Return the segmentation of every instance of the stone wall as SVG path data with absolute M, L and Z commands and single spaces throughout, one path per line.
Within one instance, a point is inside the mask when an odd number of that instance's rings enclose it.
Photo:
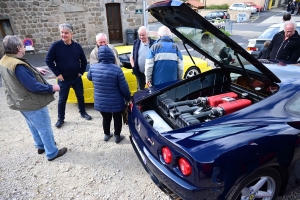
M 0 5 L 0 19 L 9 19 L 15 35 L 19 35 L 22 39 L 26 38 L 30 38 L 33 40 L 36 51 L 41 53 L 47 51 L 53 42 L 60 39 L 60 35 L 58 25 L 66 22 L 72 24 L 74 28 L 74 35 L 73 39 L 80 43 L 84 47 L 90 47 L 94 45 L 95 39 L 95 35 L 100 32 L 108 34 L 108 30 L 106 18 L 106 10 L 105 5 L 108 3 L 119 3 L 120 7 L 123 36 L 123 44 L 126 44 L 126 29 L 136 29 L 142 25 L 143 25 L 143 14 L 136 14 L 135 11 L 143 8 L 143 0 L 28 0 L 24 1 L 16 0 L 1 0 Z M 3 54 L 2 39 L 0 41 L 0 58 Z

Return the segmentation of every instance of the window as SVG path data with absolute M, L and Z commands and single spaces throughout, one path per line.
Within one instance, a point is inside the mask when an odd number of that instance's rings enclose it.
M 2 39 L 7 35 L 13 35 L 13 32 L 9 19 L 0 19 L 0 39 Z
M 298 93 L 292 97 L 293 98 L 289 100 L 285 107 L 285 109 L 289 112 L 294 114 L 298 114 L 299 116 L 300 112 L 300 98 L 299 98 L 300 96 L 299 95 L 300 93 Z

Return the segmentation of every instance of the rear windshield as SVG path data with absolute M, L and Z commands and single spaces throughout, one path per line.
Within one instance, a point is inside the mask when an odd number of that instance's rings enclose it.
M 264 39 L 268 38 L 272 39 L 275 34 L 279 32 L 279 28 L 281 27 L 276 27 L 272 28 L 269 28 L 262 33 L 258 38 L 260 39 Z
M 229 65 L 234 67 L 241 68 L 241 63 L 243 64 L 245 68 L 251 71 L 262 74 L 262 72 L 254 66 L 247 61 L 244 57 L 237 52 L 236 52 L 232 49 L 225 43 L 215 36 L 209 32 L 203 27 L 196 28 L 184 27 L 180 27 L 176 28 L 176 30 L 187 38 L 195 45 L 203 51 L 205 52 L 221 63 L 225 65 Z M 201 55 L 196 56 L 204 59 L 206 58 Z M 237 60 L 240 59 L 240 62 Z
M 300 93 L 298 93 L 289 101 L 288 102 L 285 107 L 285 109 L 289 112 L 299 115 L 300 113 Z
M 263 32 L 260 36 L 257 37 L 260 39 L 272 39 L 275 34 L 279 32 L 280 27 L 271 27 L 269 28 Z M 296 27 L 297 32 L 300 33 L 300 27 Z

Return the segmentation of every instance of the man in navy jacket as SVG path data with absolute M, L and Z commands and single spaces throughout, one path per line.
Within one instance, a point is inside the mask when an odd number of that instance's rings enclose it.
M 55 125 L 58 129 L 63 125 L 65 117 L 65 113 L 66 103 L 68 96 L 70 87 L 72 86 L 75 92 L 77 97 L 79 110 L 81 117 L 91 121 L 92 117 L 87 114 L 85 108 L 83 92 L 83 85 L 82 81 L 81 76 L 86 70 L 87 62 L 84 52 L 81 46 L 76 42 L 72 41 L 73 33 L 73 27 L 69 24 L 60 24 L 59 26 L 61 37 L 62 39 L 53 43 L 50 48 L 46 56 L 45 62 L 52 71 L 57 77 L 60 88 L 59 96 L 58 109 L 58 120 Z
M 138 89 L 142 91 L 145 87 L 146 82 L 145 79 L 145 67 L 146 57 L 150 47 L 152 46 L 155 41 L 155 40 L 152 39 L 148 37 L 148 32 L 146 27 L 145 26 L 141 26 L 138 30 L 138 34 L 139 38 L 134 41 L 133 51 L 132 52 L 130 58 L 130 62 L 133 68 L 133 72 L 135 75 L 137 79 L 138 83 Z

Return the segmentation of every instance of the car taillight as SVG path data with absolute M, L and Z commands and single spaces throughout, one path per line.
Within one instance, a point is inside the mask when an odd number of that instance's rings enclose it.
M 247 50 L 250 51 L 258 51 L 258 48 L 254 47 L 247 47 Z
M 131 103 L 129 104 L 130 110 L 131 111 L 132 111 L 133 105 L 133 103 Z
M 188 176 L 192 173 L 192 168 L 189 162 L 184 158 L 180 158 L 179 161 L 179 168 L 183 175 Z
M 129 106 L 131 113 L 133 108 L 133 103 L 130 103 Z M 141 112 L 141 106 L 137 106 L 137 107 Z
M 167 147 L 163 147 L 162 149 L 162 153 L 163 159 L 165 162 L 165 163 L 170 164 L 172 160 L 172 154 L 169 148 Z

